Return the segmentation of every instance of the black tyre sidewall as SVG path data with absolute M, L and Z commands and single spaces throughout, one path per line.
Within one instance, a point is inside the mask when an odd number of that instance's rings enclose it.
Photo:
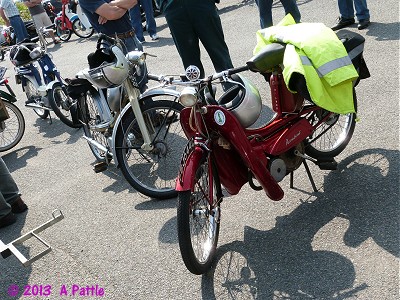
M 59 106 L 58 108 L 57 102 L 55 98 L 55 94 L 57 90 L 61 90 L 62 92 L 62 88 L 60 83 L 56 83 L 56 85 L 55 83 L 50 91 L 49 90 L 48 97 L 50 105 L 54 112 L 59 118 L 62 122 L 68 126 L 73 128 L 77 128 L 81 127 L 80 125 L 76 125 L 72 120 L 72 115 L 70 120 L 61 112 Z M 64 93 L 67 97 L 69 96 Z
M 25 120 L 22 113 L 18 107 L 12 103 L 5 101 L 3 101 L 5 107 L 14 112 L 14 113 L 18 120 L 19 124 L 19 129 L 18 134 L 15 140 L 6 147 L 0 147 L 0 152 L 8 151 L 14 147 L 19 143 L 23 136 L 25 131 Z M 3 121 L 7 123 L 7 120 Z
M 124 163 L 124 154 L 122 149 L 118 149 L 124 144 L 124 136 L 122 128 L 128 128 L 131 123 L 135 120 L 135 117 L 132 108 L 128 109 L 122 117 L 121 122 L 116 134 L 115 141 L 115 150 L 120 169 L 124 176 L 131 186 L 141 193 L 149 197 L 154 198 L 161 200 L 176 197 L 177 193 L 175 189 L 161 190 L 157 191 L 148 189 L 142 185 L 138 182 L 131 176 L 129 171 Z M 167 101 L 152 101 L 149 99 L 145 98 L 143 99 L 142 112 L 152 108 L 157 107 L 167 107 L 162 104 L 159 105 L 158 103 L 166 103 L 164 102 L 172 103 L 173 106 L 180 110 L 184 108 L 178 103 L 166 100 Z
M 74 24 L 78 22 L 81 22 L 79 21 L 81 20 L 78 19 L 74 20 L 72 27 L 75 34 L 79 37 L 83 38 L 87 38 L 91 37 L 94 33 L 94 29 L 92 28 L 89 34 L 85 35 L 83 35 L 79 33 L 75 30 L 75 28 Z

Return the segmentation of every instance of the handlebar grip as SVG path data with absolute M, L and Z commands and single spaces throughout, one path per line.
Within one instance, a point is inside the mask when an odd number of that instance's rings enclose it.
M 157 81 L 161 81 L 160 80 L 159 76 L 150 74 L 147 74 L 147 78 L 151 80 Z
M 249 68 L 246 64 L 246 66 L 236 67 L 238 68 L 233 68 L 228 70 L 228 75 L 232 75 L 238 73 L 249 70 Z

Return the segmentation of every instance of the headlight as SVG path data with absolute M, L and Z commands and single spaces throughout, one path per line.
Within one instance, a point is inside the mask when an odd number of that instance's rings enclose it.
M 193 87 L 185 87 L 180 94 L 179 101 L 183 106 L 188 107 L 192 107 L 196 104 L 197 100 L 197 92 L 195 88 Z

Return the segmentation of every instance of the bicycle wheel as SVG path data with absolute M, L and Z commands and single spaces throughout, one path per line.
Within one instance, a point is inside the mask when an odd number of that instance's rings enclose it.
M 6 151 L 12 148 L 17 145 L 22 138 L 24 134 L 25 128 L 25 121 L 23 116 L 21 112 L 17 106 L 9 102 L 3 101 L 4 104 L 10 117 L 4 121 L 0 122 L 0 152 Z
M 119 165 L 124 176 L 131 185 L 138 191 L 149 197 L 160 199 L 166 199 L 176 196 L 175 185 L 176 176 L 178 172 L 181 153 L 187 141 L 179 121 L 180 112 L 183 107 L 179 103 L 167 100 L 164 100 L 173 96 L 161 95 L 143 99 L 142 111 L 146 125 L 151 137 L 153 148 L 150 152 L 142 149 L 143 139 L 135 116 L 132 109 L 125 114 L 118 129 L 115 140 L 115 147 L 116 155 Z
M 95 103 L 95 100 L 90 92 L 80 98 L 80 103 L 79 107 L 80 111 L 80 117 L 83 124 L 84 134 L 85 136 L 94 140 L 98 143 L 102 145 L 106 148 L 108 144 L 105 131 L 101 130 L 96 127 L 101 121 L 100 114 L 98 108 Z M 105 160 L 107 153 L 100 149 L 89 143 L 88 144 L 97 161 L 101 162 Z
M 88 38 L 92 36 L 94 32 L 94 29 L 92 28 L 87 28 L 81 23 L 79 19 L 75 19 L 73 22 L 72 26 L 74 33 L 78 36 L 82 38 Z
M 62 29 L 61 22 L 56 22 L 56 33 L 59 38 L 63 41 L 67 41 L 71 38 L 72 32 L 72 30 L 68 29 Z
M 70 127 L 75 128 L 79 128 L 83 125 L 79 124 L 75 124 L 72 119 L 71 110 L 70 112 L 70 107 L 74 104 L 75 100 L 74 100 L 66 94 L 61 85 L 62 84 L 54 84 L 52 89 L 48 93 L 49 102 L 55 114 L 59 117 L 62 122 Z
M 39 92 L 31 81 L 27 80 L 26 79 L 26 84 L 24 87 L 24 91 L 26 95 L 28 100 L 32 100 L 33 99 L 36 104 L 41 105 L 41 96 Z M 40 118 L 45 119 L 49 116 L 49 110 L 45 109 L 37 108 L 33 108 L 34 111 Z
M 178 194 L 177 221 L 178 235 L 179 245 L 182 258 L 187 268 L 191 273 L 199 275 L 207 272 L 210 268 L 215 255 L 219 234 L 220 222 L 219 218 L 220 214 L 220 205 L 215 194 L 216 185 L 214 179 L 218 180 L 213 171 L 210 155 L 208 158 L 193 167 L 196 171 L 195 181 L 192 186 L 192 190 L 180 192 Z
M 333 158 L 341 153 L 349 143 L 354 131 L 356 122 L 356 113 L 343 114 L 331 114 L 328 119 L 319 126 L 308 139 L 305 150 L 306 154 L 316 159 Z M 317 123 L 321 119 L 325 117 L 329 112 L 323 109 L 320 109 L 313 114 L 312 119 L 313 123 Z M 357 111 L 357 101 L 355 91 L 353 96 L 355 108 Z

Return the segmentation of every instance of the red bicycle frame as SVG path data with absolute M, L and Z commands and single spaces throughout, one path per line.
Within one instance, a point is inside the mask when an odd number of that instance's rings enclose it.
M 187 137 L 193 139 L 194 143 L 188 146 L 187 155 L 183 156 L 181 168 L 177 180 L 176 191 L 190 190 L 195 177 L 195 166 L 211 152 L 214 157 L 221 183 L 230 194 L 234 195 L 238 193 L 243 185 L 248 182 L 248 171 L 249 169 L 261 185 L 269 198 L 273 200 L 279 200 L 283 198 L 284 192 L 267 169 L 269 156 L 277 156 L 290 150 L 311 135 L 315 128 L 328 118 L 329 114 L 320 120 L 317 124 L 313 125 L 305 118 L 309 113 L 320 108 L 315 105 L 311 105 L 291 114 L 284 113 L 288 106 L 295 110 L 302 104 L 302 100 L 288 91 L 281 77 L 281 73 L 272 74 L 270 82 L 272 95 L 273 108 L 277 113 L 273 120 L 261 128 L 253 129 L 244 128 L 233 114 L 223 107 L 216 105 L 206 105 L 203 110 L 196 108 L 186 108 L 181 111 L 180 121 Z M 214 116 L 217 111 L 225 116 L 225 122 L 217 124 Z M 208 138 L 203 132 L 208 132 L 216 138 Z
M 60 22 L 61 28 L 62 30 L 66 30 L 67 29 L 71 30 L 73 29 L 72 24 L 66 13 L 66 8 L 69 3 L 69 0 L 62 0 L 62 8 L 60 16 L 58 16 L 57 15 L 56 20 Z

